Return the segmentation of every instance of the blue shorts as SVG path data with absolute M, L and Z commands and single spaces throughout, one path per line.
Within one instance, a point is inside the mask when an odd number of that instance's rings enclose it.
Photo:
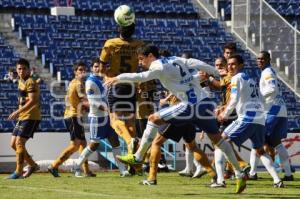
M 277 147 L 273 145 L 277 145 L 274 143 L 278 143 L 282 141 L 281 140 L 287 137 L 288 125 L 288 121 L 286 117 L 279 117 L 272 115 L 267 114 L 266 123 L 265 122 L 266 129 L 266 133 L 265 142 L 269 145 L 273 147 Z
M 90 139 L 92 142 L 99 143 L 101 139 L 104 139 L 110 137 L 114 137 L 117 139 L 118 139 L 118 135 L 117 135 L 112 127 L 111 128 L 109 117 L 89 117 L 90 129 Z
M 229 138 L 232 141 L 238 146 L 240 146 L 248 139 L 252 140 L 252 145 L 254 149 L 258 149 L 262 147 L 263 147 L 264 143 L 265 135 L 265 126 L 260 124 L 250 123 L 246 123 L 241 121 L 235 120 L 224 130 L 224 132 Z
M 200 129 L 206 132 L 206 133 L 215 134 L 219 133 L 217 120 L 216 119 L 213 111 L 215 107 L 216 104 L 207 98 L 206 98 L 199 103 L 194 105 L 187 104 L 182 102 L 172 106 L 163 109 L 158 112 L 160 116 L 161 119 L 176 126 L 177 125 L 187 124 L 194 125 Z
M 33 136 L 35 132 L 38 128 L 40 121 L 41 120 L 19 120 L 16 125 L 13 131 L 12 135 L 14 136 L 18 136 L 20 137 L 30 139 L 28 138 L 33 138 Z

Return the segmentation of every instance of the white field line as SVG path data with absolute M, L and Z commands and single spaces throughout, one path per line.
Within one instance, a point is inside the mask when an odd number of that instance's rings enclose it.
M 113 198 L 120 198 L 120 196 L 107 194 L 100 193 L 96 193 L 86 192 L 72 190 L 58 189 L 52 189 L 40 187 L 21 186 L 1 185 L 0 185 L 0 188 L 18 189 L 31 190 L 47 191 L 52 192 L 62 193 L 66 193 L 78 195 L 85 196 L 99 196 Z M 132 199 L 132 196 L 128 197 L 127 197 L 123 195 L 122 198 L 125 198 Z M 139 199 L 146 199 L 143 197 Z M 138 199 L 140 198 L 136 198 Z

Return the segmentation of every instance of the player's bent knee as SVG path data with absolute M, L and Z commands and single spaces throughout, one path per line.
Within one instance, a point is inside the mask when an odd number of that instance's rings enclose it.
M 256 154 L 259 156 L 263 155 L 264 153 L 265 155 L 265 150 L 262 148 L 258 148 L 260 149 L 256 149 Z

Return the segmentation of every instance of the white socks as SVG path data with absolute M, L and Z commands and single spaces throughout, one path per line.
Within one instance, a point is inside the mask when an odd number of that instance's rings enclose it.
M 283 164 L 286 177 L 287 176 L 291 176 L 292 174 L 289 161 L 289 156 L 287 151 L 285 147 L 281 144 L 279 144 L 279 145 L 275 147 L 275 149 L 277 152 L 281 162 Z
M 267 170 L 272 177 L 274 181 L 274 183 L 279 183 L 277 182 L 281 181 L 273 165 L 274 164 L 271 158 L 268 154 L 264 153 L 264 154 L 260 156 L 260 159 Z
M 121 174 L 123 174 L 126 169 L 125 165 L 116 158 L 116 155 L 121 155 L 121 148 L 119 147 L 114 147 L 113 149 L 112 147 L 112 152 L 117 165 Z
M 155 137 L 158 130 L 158 126 L 152 122 L 148 121 L 146 128 L 144 131 L 139 148 L 138 149 L 134 155 L 136 161 L 142 161 L 147 151 L 151 145 L 152 142 Z
M 91 150 L 89 146 L 85 147 L 84 149 L 77 160 L 77 165 L 80 166 L 84 163 L 82 162 L 85 162 L 88 158 L 94 151 Z
M 214 153 L 215 167 L 217 175 L 217 183 L 223 183 L 224 179 L 224 159 L 225 161 L 223 153 L 219 148 L 215 147 Z
M 249 173 L 251 176 L 255 175 L 257 172 L 257 167 L 259 159 L 256 153 L 256 150 L 252 148 L 250 154 L 250 163 L 251 169 Z
M 221 139 L 216 145 L 224 154 L 226 158 L 233 166 L 236 178 L 240 178 L 242 177 L 241 172 L 241 170 L 238 162 L 234 152 L 231 145 L 228 142 L 223 139 Z
M 186 146 L 185 149 L 185 155 L 186 165 L 185 170 L 188 172 L 186 173 L 191 173 L 193 170 L 193 152 L 191 152 Z

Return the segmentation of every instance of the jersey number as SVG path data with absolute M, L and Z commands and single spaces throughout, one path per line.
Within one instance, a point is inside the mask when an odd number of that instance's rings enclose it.
M 122 73 L 126 73 L 131 72 L 131 65 L 126 61 L 130 60 L 131 57 L 129 56 L 121 56 L 120 65 L 120 72 Z
M 179 68 L 180 72 L 180 74 L 183 78 L 186 74 L 186 73 L 187 72 L 183 71 L 182 67 L 178 64 L 177 63 L 173 63 L 174 66 Z
M 251 96 L 252 98 L 259 97 L 258 89 L 258 85 L 256 84 L 250 84 L 250 88 L 252 88 Z

